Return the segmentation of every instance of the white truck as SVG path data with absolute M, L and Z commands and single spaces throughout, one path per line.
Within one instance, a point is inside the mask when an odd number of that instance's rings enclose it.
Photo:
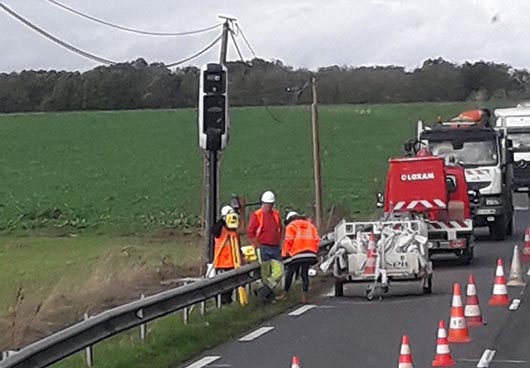
M 496 120 L 496 124 L 495 129 L 503 131 L 505 136 L 511 141 L 511 150 L 513 153 L 513 167 L 512 182 L 513 190 L 517 192 L 530 193 L 530 103 L 517 105 L 515 108 L 508 108 L 496 109 L 494 112 Z
M 444 157 L 453 156 L 465 169 L 465 174 L 468 187 L 473 196 L 471 203 L 473 222 L 475 227 L 489 227 L 490 236 L 496 240 L 503 240 L 513 232 L 514 220 L 514 212 L 512 203 L 511 176 L 512 156 L 507 147 L 507 141 L 503 133 L 488 126 L 485 122 L 465 121 L 453 119 L 447 122 L 439 122 L 431 128 L 425 126 L 423 122 L 418 122 L 417 138 L 433 155 Z

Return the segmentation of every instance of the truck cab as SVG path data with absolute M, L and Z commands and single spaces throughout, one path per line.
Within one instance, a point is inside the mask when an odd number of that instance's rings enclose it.
M 453 120 L 448 122 L 439 122 L 431 128 L 424 127 L 423 122 L 418 122 L 418 140 L 427 147 L 433 155 L 443 157 L 453 157 L 465 170 L 465 175 L 471 198 L 471 210 L 475 227 L 488 227 L 490 231 L 490 236 L 497 240 L 502 240 L 513 232 L 513 211 L 511 187 L 510 154 L 504 147 L 503 140 L 503 134 L 487 126 L 487 124 L 470 121 Z
M 510 108 L 496 109 L 494 112 L 496 120 L 495 129 L 504 133 L 509 143 L 507 148 L 513 153 L 513 175 L 512 179 L 513 189 L 517 192 L 530 193 L 530 104 L 521 104 L 514 108 Z

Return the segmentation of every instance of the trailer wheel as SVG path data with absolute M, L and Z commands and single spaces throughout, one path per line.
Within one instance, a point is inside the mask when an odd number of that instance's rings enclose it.
M 432 292 L 432 276 L 430 276 L 424 280 L 423 290 L 423 294 L 431 294 Z
M 334 293 L 335 297 L 340 297 L 344 296 L 344 282 L 340 281 L 335 281 L 334 289 Z
M 375 288 L 371 287 L 368 287 L 365 292 L 365 297 L 368 301 L 372 301 L 374 299 L 375 295 Z

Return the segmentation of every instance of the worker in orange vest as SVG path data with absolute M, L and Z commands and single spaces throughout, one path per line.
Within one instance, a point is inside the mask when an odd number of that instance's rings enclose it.
M 232 207 L 227 205 L 221 209 L 221 217 L 213 226 L 211 230 L 214 237 L 215 244 L 213 266 L 217 274 L 234 269 L 236 260 L 241 260 L 239 236 L 237 229 L 238 225 L 237 220 L 232 220 L 233 217 L 237 219 L 237 215 Z M 232 291 L 222 294 L 221 299 L 223 303 L 228 303 L 232 302 Z M 236 248 L 239 254 L 234 254 Z
M 295 273 L 299 273 L 302 279 L 302 292 L 301 303 L 307 304 L 307 294 L 309 287 L 309 270 L 312 265 L 316 264 L 318 260 L 317 255 L 319 249 L 320 239 L 317 228 L 307 217 L 300 216 L 296 211 L 292 211 L 287 214 L 285 222 L 286 226 L 285 235 L 282 251 L 282 256 L 286 261 L 287 270 L 284 287 L 286 293 L 289 292 Z

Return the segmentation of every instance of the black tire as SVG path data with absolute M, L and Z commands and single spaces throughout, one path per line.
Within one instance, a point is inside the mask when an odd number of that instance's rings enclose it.
M 490 233 L 490 237 L 494 240 L 501 241 L 505 240 L 507 236 L 506 225 L 506 221 L 507 220 L 503 219 L 502 220 L 498 220 L 498 221 L 489 225 Z
M 512 236 L 514 233 L 514 217 L 512 213 L 512 216 L 510 218 L 509 223 L 506 229 L 506 235 L 508 236 Z
M 461 256 L 460 255 L 460 260 L 463 265 L 470 265 L 472 260 L 474 257 L 474 248 L 470 247 L 468 247 L 468 249 L 467 247 Z
M 344 296 L 344 282 L 340 281 L 335 281 L 334 289 L 334 293 L 335 297 L 340 297 Z
M 426 280 L 426 284 L 423 285 L 423 294 L 425 294 L 427 295 L 432 293 L 432 276 L 431 276 Z

